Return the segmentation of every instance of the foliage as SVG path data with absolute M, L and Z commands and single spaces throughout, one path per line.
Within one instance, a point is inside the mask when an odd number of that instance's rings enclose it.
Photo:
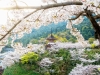
M 94 75 L 100 75 L 100 68 L 96 68 L 95 70 L 94 68 L 94 72 L 97 74 Z M 100 58 L 99 60 L 92 63 L 92 65 L 100 65 Z M 99 51 L 100 53 L 100 50 Z
M 70 42 L 74 43 L 78 41 L 74 38 L 70 38 L 69 41 Z
M 37 61 L 38 59 L 38 54 L 37 54 L 33 52 L 28 52 L 28 53 L 23 55 L 21 58 L 21 62 L 22 64 L 29 63 L 33 63 Z
M 93 49 L 89 51 L 85 50 L 85 52 L 84 53 L 88 56 L 85 58 L 90 59 L 94 59 L 94 55 L 97 53 L 100 54 L 100 50 L 98 49 Z
M 97 46 L 94 44 L 95 43 L 91 44 L 91 48 L 95 48 Z
M 17 63 L 15 64 L 10 67 L 5 69 L 3 75 L 41 75 L 39 73 L 32 71 L 34 70 L 29 70 L 24 67 L 24 65 L 21 66 Z
M 92 26 L 88 18 L 84 16 L 84 18 L 83 22 L 79 23 L 81 24 L 75 25 L 73 26 L 76 27 L 78 29 L 85 39 L 86 40 L 87 40 L 91 37 L 94 37 L 94 31 Z
M 33 39 L 29 41 L 31 42 L 30 43 L 34 44 L 38 44 L 38 40 L 37 39 Z
M 89 38 L 88 40 L 91 45 L 93 43 L 95 39 L 93 38 Z
M 63 42 L 67 42 L 67 39 L 64 37 L 59 36 L 55 34 L 54 37 L 58 40 L 56 41 Z
M 100 71 L 100 68 L 97 69 Z
M 54 62 L 56 63 L 52 63 L 54 64 L 49 68 L 54 70 L 55 71 L 51 74 L 54 75 L 59 75 L 63 74 L 64 75 L 68 75 L 69 73 L 72 69 L 73 68 L 76 66 L 76 63 L 82 63 L 78 60 L 71 60 L 71 55 L 69 51 L 69 50 L 64 49 L 60 49 L 55 55 L 58 59 Z M 62 59 L 59 58 L 63 57 L 62 58 Z
M 92 63 L 94 65 L 100 65 L 100 58 L 99 60 Z
M 45 40 L 47 39 L 44 38 L 40 38 L 39 41 L 39 43 L 43 43 L 42 44 L 46 42 Z
M 43 54 L 38 55 L 38 61 L 42 61 L 40 60 L 46 57 L 47 57 L 51 58 L 54 63 L 48 68 L 47 67 L 45 72 L 44 69 L 45 68 L 39 67 L 38 63 L 33 63 L 32 65 L 28 64 L 18 64 L 20 63 L 15 64 L 10 67 L 6 69 L 5 70 L 3 74 L 4 75 L 68 75 L 72 69 L 77 65 L 75 64 L 79 64 L 82 62 L 78 60 L 72 60 L 71 55 L 69 51 L 69 50 L 64 49 L 60 49 L 58 52 L 52 53 L 48 51 L 47 51 Z M 100 54 L 100 50 L 98 49 L 93 49 L 89 51 L 87 51 L 86 49 L 85 54 L 88 55 L 87 59 L 94 59 L 94 57 L 93 57 L 96 53 Z M 97 61 L 92 63 L 92 64 L 96 65 L 100 65 L 100 60 Z M 37 62 L 37 58 L 36 60 L 33 62 Z M 33 54 L 35 54 L 34 52 Z
M 45 72 L 44 75 L 50 75 L 50 73 L 49 72 Z
M 9 36 L 8 38 L 7 45 L 4 47 L 13 48 L 11 46 L 12 40 Z

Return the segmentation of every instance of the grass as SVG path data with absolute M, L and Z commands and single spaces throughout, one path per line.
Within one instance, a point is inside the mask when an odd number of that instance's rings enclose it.
M 96 53 L 100 54 L 100 49 L 93 49 L 89 51 L 87 51 L 86 49 L 85 54 L 89 56 L 85 57 L 88 59 L 95 59 L 94 56 Z
M 23 65 L 20 66 L 17 62 L 17 64 L 15 64 L 10 67 L 5 69 L 3 75 L 41 75 L 39 73 L 35 72 L 31 69 L 30 68 L 27 64 L 27 66 Z

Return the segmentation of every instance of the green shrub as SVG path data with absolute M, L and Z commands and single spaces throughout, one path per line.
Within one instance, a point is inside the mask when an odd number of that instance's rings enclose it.
M 89 38 L 88 40 L 91 45 L 95 39 L 93 38 Z
M 45 72 L 44 75 L 50 75 L 50 73 L 49 72 Z
M 38 59 L 38 54 L 37 54 L 33 52 L 28 52 L 28 53 L 23 55 L 21 58 L 21 62 L 22 64 L 29 63 L 33 63 L 37 61 Z
M 3 74 L 1 75 L 41 75 L 39 73 L 32 70 L 29 70 L 25 68 L 25 64 L 24 64 L 21 66 L 20 67 L 18 63 L 15 64 L 5 69 Z
M 91 48 L 95 48 L 97 46 L 95 44 L 91 44 Z
M 63 74 L 64 75 L 68 75 L 72 69 L 73 68 L 75 67 L 77 63 L 80 64 L 82 62 L 78 60 L 71 60 L 72 58 L 71 59 L 71 55 L 69 51 L 70 50 L 63 49 L 61 49 L 57 52 L 56 57 L 62 57 L 64 59 L 62 60 L 56 60 L 55 63 L 53 63 L 51 67 L 54 71 L 54 74 L 52 75 L 59 75 Z M 63 72 L 64 69 L 65 72 Z M 62 69 L 63 67 L 63 71 Z
M 90 59 L 94 59 L 94 55 L 97 53 L 100 54 L 100 50 L 98 49 L 93 49 L 89 51 L 86 50 L 84 53 L 88 56 L 85 58 Z

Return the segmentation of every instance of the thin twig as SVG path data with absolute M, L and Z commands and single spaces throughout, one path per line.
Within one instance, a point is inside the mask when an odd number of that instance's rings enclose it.
M 82 12 L 78 13 L 80 14 L 77 14 L 75 18 L 68 19 L 70 20 L 74 20 L 80 17 L 84 12 L 83 10 Z

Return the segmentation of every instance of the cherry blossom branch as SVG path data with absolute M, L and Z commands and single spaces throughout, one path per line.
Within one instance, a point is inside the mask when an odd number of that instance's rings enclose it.
M 22 22 L 22 20 L 33 14 L 35 12 L 39 10 L 36 10 L 30 13 L 24 17 L 23 18 L 23 19 L 18 21 L 8 32 L 4 35 L 2 35 L 4 36 L 0 38 L 0 41 L 8 35 L 18 24 Z
M 0 8 L 1 9 L 7 10 L 20 9 L 36 9 L 36 10 L 32 12 L 27 15 L 21 20 L 20 20 L 7 32 L 4 36 L 0 38 L 0 41 L 8 35 L 18 24 L 22 22 L 22 20 L 28 17 L 34 13 L 35 12 L 42 9 L 46 9 L 54 7 L 62 6 L 71 5 L 82 5 L 82 2 L 67 2 L 63 3 L 60 3 L 47 5 L 46 6 L 42 6 L 32 7 L 34 6 L 30 7 L 22 7 L 18 6 L 20 7 L 16 6 L 14 7 L 10 7 Z
M 34 22 L 39 19 L 39 18 L 43 12 L 45 10 L 43 9 L 41 14 L 39 14 L 39 15 L 35 21 Z
M 20 6 L 8 7 L 0 7 L 0 9 L 7 10 L 20 9 L 35 9 L 39 10 L 42 9 L 46 9 L 54 7 L 64 6 L 69 5 L 83 5 L 83 3 L 81 2 L 62 2 L 64 3 L 59 3 L 51 4 L 43 6 L 42 5 L 40 6 L 27 6 L 29 7 L 25 6 Z

